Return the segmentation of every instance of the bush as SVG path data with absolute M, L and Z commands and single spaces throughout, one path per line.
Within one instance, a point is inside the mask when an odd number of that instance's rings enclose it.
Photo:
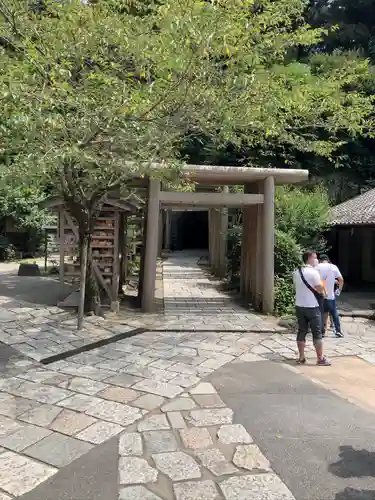
M 295 296 L 294 286 L 292 276 L 291 274 L 284 276 L 275 276 L 275 315 L 281 316 L 295 313 L 294 312 Z
M 301 265 L 301 247 L 297 244 L 295 240 L 291 235 L 278 229 L 275 234 L 275 313 L 280 316 L 293 313 L 294 307 L 294 287 L 292 277 L 292 272 Z
M 297 243 L 303 248 L 312 248 L 319 252 L 326 250 L 325 246 L 325 242 L 321 235 L 326 228 L 329 220 L 329 201 L 327 191 L 323 188 L 319 186 L 312 189 L 304 189 L 284 186 L 276 188 L 275 197 L 275 216 L 276 228 L 292 236 Z
M 326 243 L 321 233 L 327 228 L 329 212 L 329 206 L 327 192 L 319 186 L 312 189 L 284 187 L 277 187 L 275 195 L 275 227 L 276 225 L 274 254 L 275 264 L 275 314 L 280 315 L 292 314 L 294 310 L 294 287 L 292 277 L 292 272 L 301 265 L 302 249 L 312 248 L 318 252 L 326 251 Z M 241 217 L 237 217 L 228 232 L 228 273 L 232 281 L 237 279 L 240 269 L 242 222 Z
M 233 225 L 228 231 L 228 251 L 227 255 L 228 269 L 228 274 L 231 281 L 235 281 L 239 274 L 240 270 L 241 253 L 242 233 L 242 225 Z
M 301 256 L 302 252 L 301 247 L 297 244 L 295 240 L 291 235 L 280 230 L 276 230 L 275 237 L 275 273 L 278 277 L 289 273 L 301 265 Z
M 301 259 L 302 249 L 311 248 L 319 252 L 326 250 L 326 243 L 322 235 L 328 224 L 329 206 L 327 192 L 320 186 L 312 189 L 305 189 L 289 187 L 280 187 L 276 189 L 275 208 L 275 220 L 276 224 L 275 245 L 275 313 L 279 315 L 293 314 L 295 294 L 292 276 L 292 271 L 301 265 Z
M 16 248 L 10 243 L 8 238 L 2 235 L 0 235 L 0 261 L 7 261 L 14 260 L 16 257 Z

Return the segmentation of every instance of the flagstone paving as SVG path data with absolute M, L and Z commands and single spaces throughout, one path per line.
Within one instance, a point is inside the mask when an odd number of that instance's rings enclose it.
M 120 436 L 119 460 L 120 499 L 183 500 L 207 499 L 228 500 L 246 499 L 289 500 L 294 498 L 272 471 L 269 464 L 245 429 L 235 422 L 232 410 L 225 405 L 212 386 L 202 379 L 227 363 L 265 361 L 286 361 L 295 357 L 295 335 L 277 327 L 275 319 L 265 319 L 235 304 L 197 264 L 197 258 L 188 257 L 168 260 L 164 267 L 164 295 L 167 300 L 164 321 L 157 315 L 148 316 L 150 331 L 44 366 L 38 364 L 37 360 L 143 325 L 140 316 L 128 319 L 127 325 L 90 317 L 81 333 L 75 330 L 75 318 L 56 308 L 25 308 L 0 311 L 0 340 L 14 347 L 28 357 L 13 359 L 12 370 L 0 375 L 0 500 L 16 497 L 36 487 L 63 467 L 114 436 Z M 344 320 L 346 337 L 342 339 L 330 337 L 325 340 L 326 354 L 331 357 L 356 355 L 375 365 L 375 329 L 368 320 Z M 313 345 L 307 347 L 307 356 L 314 360 Z M 183 306 L 170 299 L 178 296 Z
M 234 414 L 230 408 L 224 408 L 227 423 L 223 424 L 223 410 L 220 405 L 214 409 L 196 403 L 199 409 L 182 409 L 180 404 L 185 398 L 177 398 L 168 404 L 181 409 L 180 416 L 185 424 L 183 429 L 174 429 L 171 419 L 167 420 L 160 410 L 155 410 L 151 416 L 145 417 L 144 423 L 153 418 L 163 423 L 163 430 L 150 435 L 142 421 L 137 425 L 137 431 L 125 432 L 120 436 L 119 453 L 119 499 L 197 500 L 239 500 L 294 500 L 293 495 L 273 471 L 267 459 L 253 442 L 252 438 L 241 425 L 233 423 Z M 217 392 L 210 383 L 202 383 L 184 394 L 187 401 L 193 401 L 201 395 L 211 396 Z M 210 419 L 205 427 L 198 427 L 193 415 L 197 412 L 210 412 Z
M 242 473 L 257 464 L 267 469 L 265 461 L 259 461 L 256 447 L 240 448 L 234 460 L 235 449 L 231 457 L 225 451 L 226 447 L 253 445 L 242 428 L 232 427 L 233 413 L 224 404 L 211 385 L 200 380 L 225 363 L 264 361 L 282 361 L 295 358 L 295 340 L 292 334 L 240 332 L 230 334 L 223 332 L 186 332 L 179 330 L 174 332 L 152 331 L 96 349 L 84 360 L 80 355 L 45 366 L 36 366 L 15 376 L 0 379 L 0 446 L 4 451 L 0 455 L 0 487 L 6 495 L 18 495 L 34 487 L 66 464 L 84 454 L 94 446 L 124 432 L 129 425 L 141 422 L 132 432 L 142 433 L 142 444 L 148 459 L 128 462 L 143 472 L 147 480 L 156 476 L 152 468 L 158 471 L 158 477 L 178 482 L 187 469 L 185 481 L 192 481 L 194 485 L 174 487 L 176 498 L 194 498 L 191 487 L 199 493 L 206 488 L 213 491 L 211 481 L 217 486 L 216 478 L 221 478 L 223 473 L 232 474 L 240 466 Z M 359 355 L 369 359 L 375 347 L 371 339 L 366 343 L 355 338 L 329 338 L 325 340 L 326 351 L 330 356 Z M 261 479 L 226 483 L 226 474 L 219 497 L 234 498 L 241 483 L 250 491 L 262 487 L 272 489 L 278 483 L 276 479 L 266 483 Z M 19 473 L 9 482 L 1 479 L 14 461 L 19 463 Z M 129 482 L 119 498 L 126 498 L 128 487 L 134 488 Z M 206 473 L 199 475 L 194 464 L 211 475 L 207 480 Z M 313 348 L 311 344 L 308 348 L 308 355 L 314 363 Z M 166 454 L 176 454 L 171 457 L 160 456 L 164 445 Z M 37 472 L 32 482 L 28 479 L 34 468 Z M 140 358 L 140 365 L 132 353 L 133 348 Z M 166 497 L 152 490 L 152 494 L 168 499 L 174 496 Z M 175 476 L 171 468 L 174 463 L 178 470 Z M 217 427 L 218 434 L 212 435 L 212 429 Z M 207 366 L 207 360 L 215 363 Z M 107 363 L 103 368 L 103 358 Z

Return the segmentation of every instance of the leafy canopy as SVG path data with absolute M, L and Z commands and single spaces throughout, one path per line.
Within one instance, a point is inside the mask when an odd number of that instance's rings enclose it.
M 320 186 L 308 190 L 284 186 L 276 188 L 275 195 L 275 221 L 277 230 L 288 234 L 299 245 L 303 248 L 312 248 L 318 251 L 322 251 L 321 233 L 327 229 L 329 221 L 329 201 L 327 191 Z
M 302 63 L 293 61 L 293 53 L 302 46 L 309 47 L 320 41 L 321 29 L 311 29 L 303 20 L 305 2 L 300 0 L 213 0 L 204 2 L 194 0 L 149 2 L 139 15 L 132 9 L 118 7 L 122 2 L 98 0 L 91 6 L 78 1 L 60 2 L 45 0 L 43 9 L 31 9 L 24 0 L 0 0 L 0 93 L 2 101 L 2 122 L 0 126 L 0 157 L 5 159 L 4 175 L 26 176 L 42 183 L 50 183 L 68 199 L 86 207 L 133 176 L 146 173 L 151 161 L 170 166 L 177 155 L 182 141 L 193 134 L 203 134 L 219 144 L 231 143 L 238 147 L 244 142 L 254 147 L 266 147 L 271 143 L 291 145 L 298 150 L 328 156 L 342 143 L 337 133 L 343 129 L 352 136 L 371 129 L 371 98 L 357 91 L 348 91 L 348 87 L 367 71 L 367 61 L 347 62 L 334 69 L 321 56 L 314 56 Z

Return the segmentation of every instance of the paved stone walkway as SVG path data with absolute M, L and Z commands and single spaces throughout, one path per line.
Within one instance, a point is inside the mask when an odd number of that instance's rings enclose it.
M 228 362 L 241 357 L 267 334 L 242 333 L 229 335 L 224 333 L 185 334 L 181 332 L 147 332 L 138 337 L 128 339 L 75 356 L 66 361 L 59 361 L 45 367 L 40 366 L 0 381 L 0 487 L 8 494 L 18 496 L 35 487 L 58 470 L 88 451 L 94 446 L 125 430 L 127 426 L 139 420 L 146 414 L 182 393 L 185 387 L 190 387 L 200 382 L 201 378 Z
M 221 283 L 213 278 L 198 265 L 199 255 L 192 253 L 185 254 L 178 252 L 164 263 L 163 278 L 165 310 L 163 314 L 145 315 L 131 311 L 121 323 L 97 317 L 89 317 L 85 319 L 84 330 L 76 331 L 76 316 L 56 307 L 30 304 L 24 301 L 15 301 L 5 297 L 0 297 L 0 341 L 15 348 L 23 354 L 37 361 L 58 354 L 75 349 L 99 340 L 109 338 L 118 333 L 124 333 L 138 327 L 184 330 L 232 330 L 268 332 L 283 331 L 274 319 L 265 319 L 236 304 L 231 296 L 226 294 L 220 289 Z
M 200 330 L 224 330 L 262 331 L 266 332 L 283 331 L 283 329 L 277 326 L 277 322 L 272 318 L 267 319 L 236 303 L 233 296 L 223 291 L 221 281 L 210 276 L 205 270 L 207 260 L 204 253 L 190 252 L 173 252 L 163 266 L 164 302 L 165 317 L 169 328 Z
M 272 470 L 270 464 L 242 425 L 233 423 L 234 414 L 232 410 L 226 406 L 210 383 L 203 382 L 146 416 L 138 424 L 121 435 L 119 442 L 119 466 L 120 500 L 202 500 L 294 500 L 293 495 Z
M 130 318 L 126 325 L 94 319 L 79 333 L 74 328 L 74 319 L 56 308 L 26 308 L 23 303 L 19 308 L 0 312 L 0 340 L 15 347 L 32 358 L 19 360 L 19 371 L 0 377 L 0 500 L 19 497 L 98 445 L 115 436 L 120 436 L 119 482 L 121 486 L 120 500 L 143 498 L 151 500 L 240 499 L 290 500 L 294 497 L 269 469 L 269 464 L 243 429 L 233 425 L 233 412 L 222 403 L 213 389 L 201 380 L 227 363 L 263 361 L 284 361 L 295 358 L 295 335 L 279 333 L 275 320 L 262 318 L 237 305 L 220 290 L 218 282 L 212 280 L 197 263 L 197 255 L 175 255 L 164 264 L 164 295 L 166 303 L 164 327 L 159 316 L 153 318 L 155 327 L 150 331 L 42 367 L 35 361 L 49 355 L 140 326 L 139 316 Z M 345 328 L 349 336 L 343 339 L 327 338 L 326 351 L 329 356 L 357 355 L 375 364 L 375 330 L 371 323 L 350 320 Z M 308 355 L 313 362 L 313 349 L 310 345 Z

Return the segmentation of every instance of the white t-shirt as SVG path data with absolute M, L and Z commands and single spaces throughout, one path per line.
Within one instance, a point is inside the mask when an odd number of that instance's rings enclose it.
M 300 307 L 313 308 L 319 307 L 318 301 L 316 300 L 315 296 L 303 282 L 300 275 L 299 271 L 298 269 L 294 271 L 293 276 L 296 294 L 296 306 Z M 306 266 L 302 268 L 302 272 L 305 279 L 310 285 L 313 289 L 314 288 L 322 284 L 320 275 L 316 268 L 310 266 Z
M 332 300 L 335 298 L 334 290 L 335 280 L 342 277 L 341 273 L 336 265 L 328 262 L 325 262 L 318 264 L 317 268 L 320 274 L 323 281 L 325 281 L 327 294 L 327 299 Z

